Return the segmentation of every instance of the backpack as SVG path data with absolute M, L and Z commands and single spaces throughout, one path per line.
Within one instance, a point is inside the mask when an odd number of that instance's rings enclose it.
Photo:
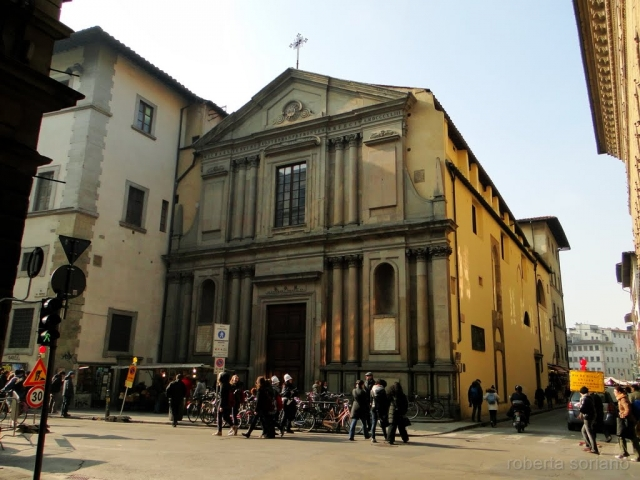
M 487 400 L 488 404 L 492 405 L 496 404 L 496 397 L 495 393 L 492 392 L 487 394 Z
M 636 419 L 640 419 L 640 399 L 638 400 L 634 400 L 631 406 L 632 408 L 632 412 L 634 416 Z

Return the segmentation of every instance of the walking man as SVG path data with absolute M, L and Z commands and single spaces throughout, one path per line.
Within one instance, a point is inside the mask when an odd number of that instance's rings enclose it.
M 62 392 L 63 384 L 65 373 L 64 369 L 60 369 L 60 371 L 53 376 L 51 382 L 51 393 L 49 409 L 49 413 L 53 414 L 57 414 L 61 406 L 62 402 Z
M 170 403 L 171 416 L 173 427 L 177 427 L 177 422 L 182 420 L 183 414 L 183 406 L 186 395 L 186 389 L 185 384 L 182 382 L 183 374 L 177 374 L 174 381 L 170 383 L 166 390 L 166 393 Z
M 582 433 L 586 446 L 585 451 L 588 451 L 593 454 L 599 454 L 596 438 L 596 434 L 594 430 L 594 426 L 596 419 L 596 415 L 595 406 L 593 400 L 589 394 L 588 387 L 584 386 L 580 389 L 581 399 L 579 405 L 579 410 L 584 422 L 582 429 Z
M 65 376 L 62 394 L 62 406 L 61 417 L 70 417 L 68 412 L 70 405 L 73 400 L 74 396 L 74 389 L 73 380 L 75 377 L 75 371 L 69 371 Z
M 469 388 L 468 392 L 468 396 L 469 406 L 473 408 L 472 413 L 472 422 L 474 421 L 481 422 L 481 408 L 483 401 L 483 393 L 480 380 L 476 379 Z

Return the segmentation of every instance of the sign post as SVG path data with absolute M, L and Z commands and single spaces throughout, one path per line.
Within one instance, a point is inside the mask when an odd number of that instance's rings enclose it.
M 137 357 L 133 357 L 133 363 L 130 365 L 125 383 L 125 387 L 126 387 L 121 407 L 120 416 L 122 415 L 123 410 L 129 388 L 132 388 L 136 373 L 137 369 Z

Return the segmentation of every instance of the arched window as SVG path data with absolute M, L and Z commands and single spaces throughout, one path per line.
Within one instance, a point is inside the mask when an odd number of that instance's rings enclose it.
M 537 302 L 542 306 L 546 308 L 546 304 L 544 290 L 543 285 L 541 280 L 537 280 Z
M 382 263 L 375 269 L 374 276 L 374 292 L 375 298 L 374 315 L 380 315 L 389 314 L 393 315 L 396 313 L 395 296 L 395 272 L 392 266 L 387 263 Z
M 200 309 L 198 320 L 198 324 L 210 324 L 214 323 L 214 312 L 215 290 L 215 283 L 211 280 L 205 280 L 201 286 Z
M 530 326 L 530 319 L 528 313 L 529 312 L 525 312 L 524 317 L 524 323 L 526 326 Z

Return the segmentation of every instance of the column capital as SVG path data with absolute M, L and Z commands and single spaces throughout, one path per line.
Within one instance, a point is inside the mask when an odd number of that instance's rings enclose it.
M 248 169 L 255 168 L 257 168 L 260 162 L 260 156 L 258 155 L 254 155 L 246 157 L 246 164 Z
M 429 248 L 429 252 L 431 256 L 436 257 L 448 257 L 453 251 L 451 247 L 447 244 L 439 244 L 441 245 L 437 245 L 431 246 Z
M 362 262 L 363 256 L 360 254 L 354 254 L 350 255 L 346 255 L 345 257 L 346 263 L 347 263 L 349 268 L 359 266 Z
M 250 277 L 253 275 L 254 271 L 254 266 L 252 265 L 244 265 L 240 267 L 243 279 L 244 278 Z
M 247 158 L 239 158 L 241 159 L 236 159 L 232 160 L 232 166 L 234 171 L 240 170 L 241 169 L 245 169 L 247 166 Z
M 409 257 L 414 257 L 418 260 L 426 260 L 427 257 L 429 253 L 429 249 L 426 247 L 421 247 L 417 248 L 412 248 L 406 249 L 406 255 Z
M 340 136 L 338 137 L 330 138 L 329 140 L 330 144 L 333 144 L 336 149 L 343 149 L 344 147 L 345 136 Z
M 326 257 L 326 262 L 335 269 L 337 268 L 341 268 L 342 265 L 345 257 L 341 256 L 335 256 L 331 257 Z
M 353 147 L 356 146 L 357 142 L 360 137 L 360 134 L 358 133 L 353 133 L 355 134 L 350 134 L 345 137 L 349 144 L 349 147 Z
M 231 267 L 227 268 L 227 273 L 232 279 L 239 278 L 240 278 L 242 267 L 238 266 L 233 266 L 235 267 Z

